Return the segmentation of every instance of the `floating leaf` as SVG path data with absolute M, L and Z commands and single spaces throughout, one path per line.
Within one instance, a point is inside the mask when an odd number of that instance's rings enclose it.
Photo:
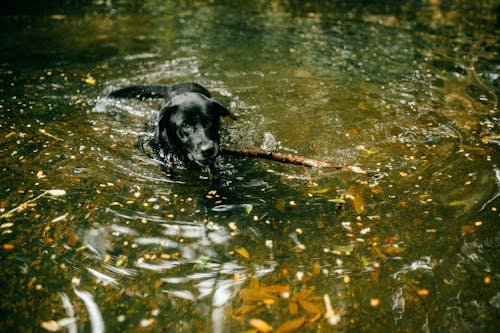
M 66 17 L 66 15 L 60 14 L 54 14 L 50 16 L 51 19 L 56 20 L 64 20 Z
M 369 266 L 369 261 L 367 257 L 365 256 L 361 256 L 360 259 L 365 269 L 366 268 Z
M 335 245 L 333 248 L 333 250 L 344 254 L 351 253 L 353 252 L 354 248 L 354 246 L 352 245 L 345 245 L 347 246 L 339 245 Z
M 64 190 L 53 189 L 51 190 L 47 190 L 46 193 L 53 196 L 62 196 L 66 194 L 66 191 Z
M 428 296 L 429 294 L 429 290 L 424 288 L 425 289 L 421 289 L 417 290 L 417 294 L 420 296 Z
M 311 189 L 310 188 L 309 193 L 314 194 L 323 194 L 328 192 L 331 191 L 332 188 L 328 187 L 324 188 L 319 188 Z
M 390 256 L 399 254 L 405 251 L 406 250 L 405 248 L 395 247 L 389 247 L 384 249 L 384 253 Z
M 249 324 L 260 332 L 265 333 L 269 332 L 273 329 L 272 328 L 268 323 L 261 319 L 253 318 L 249 320 Z
M 327 201 L 340 204 L 345 204 L 347 203 L 345 199 L 341 198 L 333 198 L 335 199 L 330 199 Z
M 305 317 L 301 317 L 295 319 L 289 320 L 283 323 L 276 331 L 276 333 L 286 333 L 291 332 L 298 329 L 303 325 L 305 321 Z
M 39 130 L 39 134 L 40 133 L 56 140 L 60 141 L 64 141 L 64 140 L 48 132 L 44 129 L 40 128 Z
M 466 201 L 463 201 L 459 200 L 457 201 L 453 201 L 449 203 L 449 206 L 452 207 L 457 207 L 464 206 L 466 205 Z
M 487 144 L 491 142 L 491 143 L 495 143 L 493 142 L 500 139 L 500 136 L 496 135 L 494 136 L 485 136 L 480 140 L 485 144 Z
M 53 320 L 48 320 L 50 321 L 45 321 L 41 323 L 42 328 L 50 332 L 56 332 L 61 330 L 62 328 L 57 322 Z
M 253 209 L 253 205 L 251 204 L 245 204 L 245 210 L 247 214 L 250 214 L 251 213 Z
M 96 83 L 96 80 L 92 77 L 90 75 L 88 76 L 84 79 L 84 82 L 88 84 L 93 85 Z
M 158 280 L 156 280 L 153 285 L 153 288 L 156 290 L 160 289 L 164 283 L 164 281 L 160 279 Z
M 248 259 L 250 258 L 250 254 L 249 253 L 245 248 L 241 247 L 236 247 L 234 250 L 235 252 L 239 254 L 246 259 Z

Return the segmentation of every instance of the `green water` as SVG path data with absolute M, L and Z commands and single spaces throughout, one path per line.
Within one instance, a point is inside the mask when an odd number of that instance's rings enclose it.
M 373 1 L 252 1 L 121 1 L 24 1 L 6 6 L 0 15 L 0 194 L 1 332 L 103 332 L 252 332 L 255 318 L 266 321 L 276 332 L 282 324 L 295 332 L 492 332 L 500 323 L 499 206 L 500 180 L 499 155 L 500 23 L 498 1 Z M 130 84 L 176 83 L 187 81 L 200 82 L 239 117 L 237 121 L 223 120 L 223 143 L 241 147 L 260 147 L 375 170 L 382 178 L 326 169 L 314 169 L 249 158 L 222 156 L 213 178 L 199 170 L 182 170 L 170 177 L 140 147 L 140 139 L 150 134 L 147 124 L 158 109 L 159 101 L 110 100 L 103 97 L 112 89 Z M 339 321 L 332 324 L 324 318 L 326 294 Z

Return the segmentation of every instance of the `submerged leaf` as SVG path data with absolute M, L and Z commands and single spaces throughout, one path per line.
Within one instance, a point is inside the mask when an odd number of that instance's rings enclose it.
M 305 317 L 301 317 L 295 319 L 289 320 L 283 323 L 276 331 L 276 333 L 284 333 L 291 332 L 298 329 L 303 325 L 305 321 Z
M 320 307 L 317 305 L 313 303 L 303 299 L 299 299 L 298 302 L 303 309 L 307 312 L 312 314 L 316 314 L 321 312 L 322 311 Z
M 291 315 L 295 315 L 298 314 L 298 303 L 296 302 L 289 302 L 289 307 L 288 305 L 289 312 Z
M 300 300 L 304 300 L 310 297 L 313 291 L 312 289 L 307 289 L 293 295 L 290 299 L 290 301 L 295 302 Z
M 363 213 L 365 209 L 365 204 L 363 199 L 359 194 L 355 194 L 357 195 L 354 195 L 353 202 L 354 208 L 356 213 L 359 215 Z
M 375 266 L 373 270 L 370 274 L 372 280 L 374 284 L 378 285 L 379 283 L 379 279 L 381 271 L 381 270 L 380 266 Z
M 405 248 L 395 247 L 389 247 L 384 249 L 384 253 L 390 256 L 399 254 L 405 251 L 406 250 Z
M 275 298 L 273 295 L 263 290 L 259 289 L 242 289 L 239 293 L 240 296 L 243 301 L 243 302 L 247 303 L 258 302 L 263 302 L 266 300 L 274 300 Z
M 284 213 L 286 212 L 286 204 L 285 200 L 281 199 L 275 203 L 275 207 L 279 212 Z
M 234 311 L 234 315 L 236 316 L 249 313 L 254 311 L 255 310 L 260 306 L 258 305 L 244 305 Z
M 474 232 L 474 226 L 472 225 L 462 225 L 461 227 L 461 231 L 464 233 L 470 234 Z
M 282 285 L 272 285 L 264 286 L 264 285 L 260 287 L 262 290 L 270 293 L 282 294 L 291 290 L 291 288 L 290 286 Z

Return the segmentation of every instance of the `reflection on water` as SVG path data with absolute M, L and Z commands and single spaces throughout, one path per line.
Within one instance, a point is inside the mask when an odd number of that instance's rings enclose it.
M 444 5 L 438 1 L 405 3 L 260 1 L 244 4 L 223 1 L 170 3 L 152 0 L 144 2 L 34 3 L 24 6 L 10 4 L 0 16 L 2 47 L 0 51 L 0 143 L 2 171 L 0 206 L 0 256 L 3 266 L 1 331 L 134 331 L 205 332 L 266 331 L 269 324 L 276 331 L 492 331 L 500 304 L 497 261 L 500 236 L 497 222 L 500 189 L 498 107 L 498 3 L 456 2 Z M 129 84 L 168 83 L 199 81 L 238 116 L 238 121 L 224 121 L 221 132 L 225 144 L 260 147 L 384 172 L 383 178 L 319 169 L 312 169 L 247 158 L 221 156 L 214 176 L 200 170 L 176 170 L 167 175 L 142 144 L 149 136 L 160 101 L 111 100 L 104 97 L 110 90 Z

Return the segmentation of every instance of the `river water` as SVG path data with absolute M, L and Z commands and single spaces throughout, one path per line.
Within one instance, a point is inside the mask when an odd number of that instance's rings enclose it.
M 500 26 L 499 1 L 252 1 L 120 1 L 24 1 L 5 5 L 0 16 L 0 161 L 2 168 L 0 187 L 0 242 L 1 284 L 0 330 L 4 332 L 264 332 L 270 329 L 283 332 L 491 332 L 500 324 L 500 238 L 499 215 L 500 203 L 499 54 Z M 222 142 L 239 148 L 256 147 L 354 166 L 377 172 L 377 176 L 291 165 L 251 158 L 221 156 L 213 175 L 200 170 L 181 170 L 167 175 L 155 159 L 141 148 L 141 140 L 151 134 L 148 124 L 158 110 L 159 101 L 111 100 L 104 97 L 112 89 L 131 84 L 169 84 L 187 81 L 200 82 L 239 117 L 236 121 L 223 119 Z

